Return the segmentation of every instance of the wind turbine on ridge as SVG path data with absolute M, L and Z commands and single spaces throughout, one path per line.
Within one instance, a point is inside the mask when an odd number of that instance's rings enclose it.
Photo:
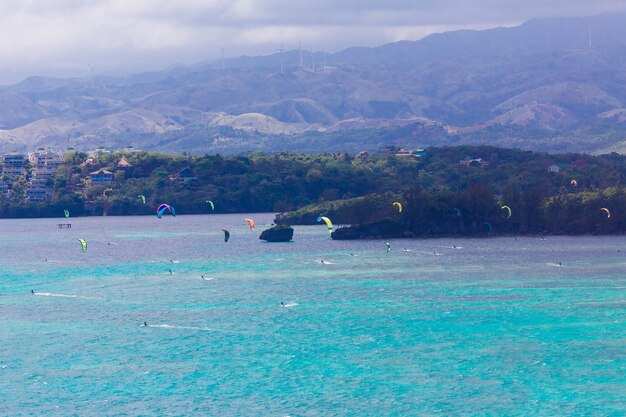
M 92 84 L 91 89 L 94 90 L 95 88 L 95 80 L 94 67 L 90 64 L 89 63 L 87 64 L 90 70 Z
M 285 42 L 281 41 L 281 47 L 276 51 L 278 51 L 280 55 L 281 67 L 281 74 L 285 73 L 284 72 L 284 68 L 283 55 L 284 49 L 283 45 L 284 43 Z

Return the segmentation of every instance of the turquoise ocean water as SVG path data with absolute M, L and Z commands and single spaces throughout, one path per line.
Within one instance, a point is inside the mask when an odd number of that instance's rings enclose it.
M 392 240 L 389 254 L 383 241 L 331 241 L 324 226 L 295 227 L 294 242 L 273 244 L 258 241 L 259 232 L 270 224 L 274 215 L 253 215 L 258 229 L 249 232 L 242 215 L 83 218 L 71 219 L 72 229 L 56 228 L 64 219 L 0 220 L 0 415 L 309 416 L 416 416 L 445 415 L 620 416 L 626 414 L 626 237 L 535 237 L 470 239 Z M 225 244 L 220 228 L 230 229 L 232 239 Z M 87 253 L 81 253 L 79 237 L 88 241 Z

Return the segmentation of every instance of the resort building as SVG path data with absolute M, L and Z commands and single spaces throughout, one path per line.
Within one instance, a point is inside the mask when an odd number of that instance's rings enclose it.
M 3 156 L 2 177 L 5 182 L 10 185 L 19 177 L 25 177 L 26 173 L 25 167 L 27 160 L 27 156 L 23 154 L 9 154 Z
M 413 158 L 417 158 L 422 157 L 426 155 L 425 149 L 407 150 L 402 148 L 402 149 L 396 151 L 395 154 L 396 157 Z
M 49 179 L 41 178 L 35 178 L 31 178 L 29 187 L 27 191 L 27 200 L 35 202 L 40 201 L 46 201 L 51 199 L 53 192 L 53 188 L 50 184 Z
M 95 185 L 98 184 L 109 184 L 112 182 L 113 178 L 113 173 L 109 171 L 102 169 L 98 170 L 89 174 L 91 184 Z
M 484 168 L 488 166 L 489 166 L 489 162 L 485 161 L 481 158 L 472 158 L 468 157 L 458 162 L 460 163 L 459 164 L 464 166 L 467 167 L 477 167 Z
M 133 167 L 133 165 L 129 163 L 129 162 L 125 156 L 122 156 L 117 164 L 117 169 L 127 171 L 132 169 Z
M 548 171 L 551 172 L 557 173 L 561 171 L 562 170 L 567 169 L 569 166 L 569 164 L 563 163 L 556 163 L 558 164 L 553 164 L 548 167 Z
M 81 167 L 90 167 L 95 165 L 96 163 L 95 159 L 92 157 L 90 157 L 80 164 Z
M 195 173 L 190 168 L 186 168 L 175 174 L 170 176 L 170 181 L 175 181 L 182 185 L 186 185 L 191 186 L 197 185 L 197 177 Z
M 42 168 L 46 167 L 49 169 L 55 169 L 64 163 L 63 155 L 54 152 L 48 151 L 39 151 L 28 154 L 28 158 L 32 165 L 37 168 Z

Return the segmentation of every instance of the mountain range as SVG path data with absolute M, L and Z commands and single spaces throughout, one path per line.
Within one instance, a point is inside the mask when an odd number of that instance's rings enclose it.
M 150 150 L 198 153 L 239 153 L 249 151 L 370 151 L 389 145 L 413 148 L 435 145 L 483 144 L 553 152 L 582 152 L 599 153 L 626 150 L 626 13 L 591 17 L 532 20 L 515 27 L 476 31 L 464 30 L 431 35 L 417 41 L 403 41 L 372 48 L 355 47 L 333 54 L 293 50 L 266 56 L 242 57 L 221 62 L 173 67 L 162 71 L 121 77 L 98 76 L 73 79 L 30 77 L 17 84 L 0 87 L 0 151 L 22 151 L 41 147 L 91 149 L 100 146 L 113 149 L 129 146 Z

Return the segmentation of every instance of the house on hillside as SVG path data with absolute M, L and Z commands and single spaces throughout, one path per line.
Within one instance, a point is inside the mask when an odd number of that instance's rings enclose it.
M 38 178 L 34 177 L 30 180 L 26 198 L 27 200 L 32 202 L 47 201 L 51 199 L 53 193 L 53 189 L 48 178 Z
M 133 167 L 133 165 L 129 163 L 129 162 L 125 156 L 122 156 L 118 162 L 117 165 L 117 169 L 127 171 L 132 169 Z
M 489 166 L 489 162 L 484 160 L 481 158 L 476 158 L 466 157 L 466 158 L 460 161 L 459 162 L 460 165 L 467 167 L 481 168 L 485 168 Z
M 21 177 L 26 177 L 26 168 L 27 156 L 23 154 L 14 154 L 3 155 L 3 161 L 2 172 L 1 174 L 6 183 L 10 185 L 16 180 Z
M 192 186 L 197 186 L 197 177 L 191 168 L 187 167 L 177 173 L 170 176 L 171 181 L 177 182 L 181 185 Z
M 403 148 L 396 151 L 395 154 L 396 157 L 407 158 L 417 158 L 421 157 L 426 156 L 426 152 L 423 150 L 425 149 L 407 150 Z
M 96 163 L 95 159 L 91 157 L 90 157 L 80 164 L 81 167 L 90 167 L 95 165 Z
M 94 150 L 88 151 L 87 154 L 89 157 L 96 158 L 104 154 L 112 153 L 111 152 L 111 151 L 101 146 L 99 146 Z
M 64 163 L 64 159 L 62 154 L 54 152 L 42 150 L 40 148 L 35 152 L 29 153 L 28 158 L 32 165 L 37 168 L 42 168 L 55 169 Z
M 113 178 L 113 173 L 109 171 L 102 169 L 98 170 L 89 174 L 90 179 L 90 183 L 94 185 L 101 184 L 109 184 L 112 182 Z
M 567 169 L 569 166 L 569 164 L 563 163 L 556 163 L 558 164 L 553 164 L 548 167 L 548 171 L 551 172 L 557 173 L 561 171 L 562 170 Z
M 47 151 L 41 148 L 34 152 L 28 155 L 29 160 L 33 167 L 26 196 L 27 200 L 36 202 L 41 201 L 46 201 L 51 199 L 53 194 L 53 186 L 54 178 L 59 167 L 64 164 L 64 159 L 62 155 L 58 153 Z
M 27 160 L 27 156 L 23 154 L 11 153 L 13 154 L 8 154 L 3 156 L 3 167 L 18 168 L 23 168 L 25 165 Z

